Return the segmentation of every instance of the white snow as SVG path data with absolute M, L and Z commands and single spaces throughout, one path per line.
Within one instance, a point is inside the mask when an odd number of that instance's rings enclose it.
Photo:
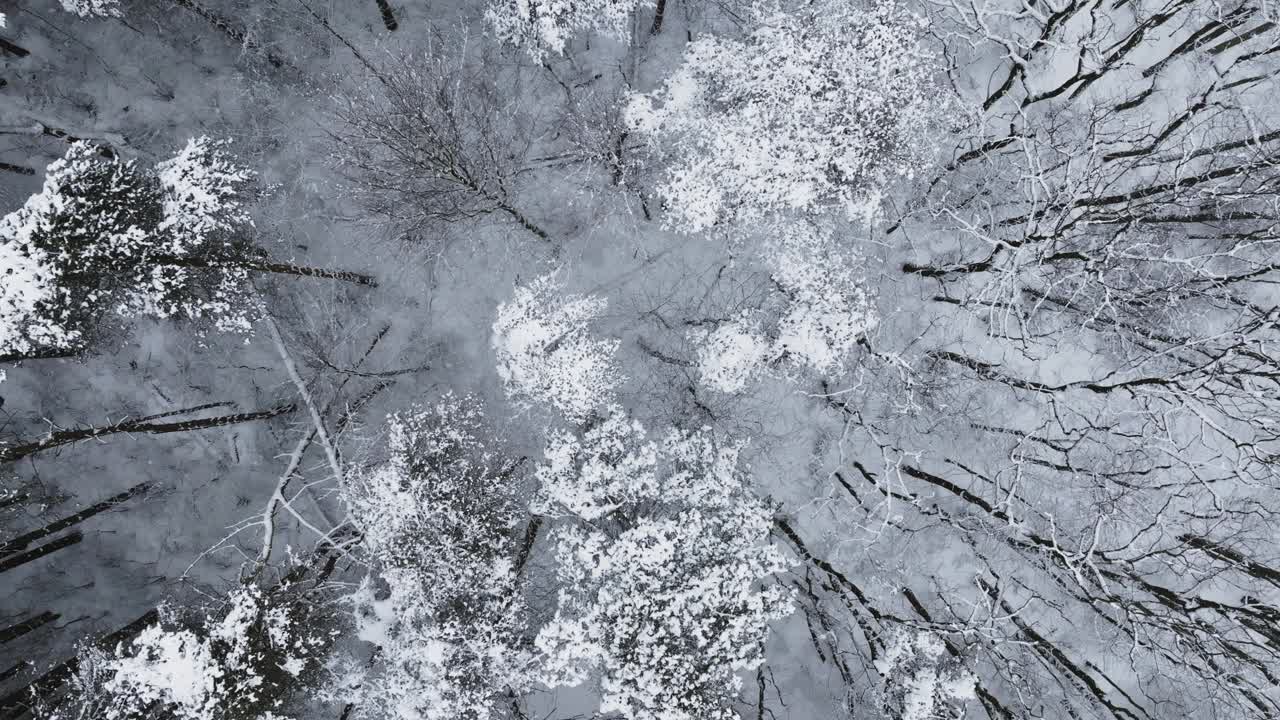
M 744 40 L 702 34 L 686 46 L 683 64 L 653 93 L 629 96 L 625 116 L 631 129 L 647 138 L 655 155 L 668 161 L 667 173 L 658 191 L 668 209 L 668 225 L 688 233 L 704 230 L 721 220 L 740 221 L 764 218 L 777 211 L 805 211 L 837 206 L 851 215 L 865 215 L 866 203 L 887 179 L 912 173 L 929 118 L 929 58 L 918 41 L 918 22 L 891 2 L 880 2 L 867 9 L 837 0 L 825 0 L 788 13 L 765 1 L 746 8 L 758 25 Z
M 701 382 L 718 391 L 731 394 L 741 392 L 755 377 L 771 354 L 770 342 L 759 332 L 758 323 L 752 323 L 745 317 L 722 325 L 709 334 L 698 350 L 698 369 Z
M 556 408 L 572 421 L 581 422 L 596 408 L 606 403 L 622 378 L 616 367 L 614 356 L 619 342 L 592 338 L 587 335 L 588 326 L 606 309 L 606 301 L 600 298 L 560 294 L 556 278 L 551 273 L 516 289 L 513 299 L 499 306 L 493 326 L 492 346 L 495 350 L 498 372 L 507 390 L 514 398 L 527 404 L 546 403 Z
M 546 466 L 538 471 L 544 482 L 541 510 L 586 521 L 561 525 L 554 533 L 558 571 L 563 585 L 555 618 L 538 632 L 537 646 L 543 655 L 542 680 L 551 685 L 578 685 L 596 671 L 601 677 L 600 711 L 642 720 L 728 720 L 737 716 L 729 701 L 742 686 L 737 671 L 759 666 L 769 623 L 792 612 L 788 594 L 775 585 L 761 586 L 762 582 L 788 565 L 766 541 L 772 523 L 768 508 L 745 489 L 736 447 L 716 443 L 708 428 L 692 434 L 673 432 L 657 444 L 645 439 L 643 428 L 614 407 L 603 431 L 576 444 L 567 437 L 552 438 Z M 602 458 L 617 459 L 622 472 L 614 472 Z
M 625 37 L 632 14 L 639 7 L 652 7 L 652 0 L 492 0 L 486 12 L 486 18 L 495 34 L 500 40 L 521 46 L 535 59 L 541 61 L 548 54 L 562 54 L 573 37 L 581 33 L 596 32 L 619 38 Z
M 119 0 L 59 0 L 64 10 L 82 17 L 97 17 L 108 18 L 121 16 L 122 12 L 119 6 Z
M 353 607 L 357 638 L 380 647 L 377 664 L 360 674 L 361 695 L 368 699 L 357 712 L 361 717 L 383 718 L 385 709 L 393 709 L 392 717 L 423 720 L 443 720 L 460 717 L 487 718 L 509 690 L 519 691 L 531 683 L 529 652 L 520 646 L 525 614 L 510 553 L 513 504 L 499 459 L 483 448 L 483 415 L 475 397 L 447 395 L 437 402 L 390 418 L 387 442 L 389 461 L 349 479 L 343 494 L 363 535 L 362 545 L 388 593 L 380 600 L 368 578 L 347 598 Z M 460 618 L 450 609 L 467 606 L 467 616 Z

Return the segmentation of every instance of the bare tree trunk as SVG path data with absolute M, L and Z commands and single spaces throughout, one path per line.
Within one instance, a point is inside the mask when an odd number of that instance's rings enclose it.
M 28 176 L 34 175 L 34 170 L 30 168 L 3 162 L 0 162 L 0 170 Z M 4 87 L 1 84 L 0 87 Z
M 665 15 L 666 5 L 666 0 L 658 0 L 650 33 L 652 35 L 658 35 L 661 31 Z
M 0 630 L 0 644 L 4 644 L 23 636 L 59 618 L 60 614 L 47 611 L 38 616 L 6 628 Z
M 353 271 L 336 270 L 303 266 L 287 263 L 279 263 L 260 261 L 246 261 L 241 264 L 249 268 L 265 272 L 338 280 L 360 284 L 372 287 L 377 287 L 377 280 L 371 276 Z
M 22 535 L 0 544 L 0 558 L 25 550 L 33 542 L 57 533 L 125 502 L 149 490 L 154 485 L 149 482 L 144 482 L 81 511 L 46 525 L 39 529 Z
M 621 184 L 625 176 L 624 153 L 624 144 L 628 136 L 628 131 L 621 131 L 617 137 L 612 159 L 614 164 L 612 177 L 612 181 L 615 186 Z
M 1253 577 L 1267 582 L 1280 588 L 1280 572 L 1261 563 L 1255 562 L 1238 551 L 1216 542 L 1208 538 L 1187 533 L 1179 536 L 1179 541 L 1184 543 L 1230 565 L 1237 567 Z
M 0 462 L 11 462 L 41 451 L 89 439 L 121 433 L 136 433 L 161 434 L 214 428 L 228 425 L 267 419 L 291 412 L 295 409 L 295 404 L 288 404 L 266 410 L 170 423 L 147 423 L 135 420 L 119 422 L 113 425 L 55 432 L 36 442 L 0 448 Z
M 388 86 L 388 80 L 352 43 L 336 31 L 329 23 L 326 18 L 318 13 L 303 0 L 296 0 L 327 32 L 346 46 L 353 54 L 384 86 Z
M 31 52 L 1 37 L 0 38 L 0 49 L 19 58 L 28 56 Z
M 338 280 L 360 284 L 372 287 L 377 287 L 376 279 L 368 275 L 351 271 L 337 270 L 298 265 L 290 263 L 278 263 L 262 259 L 242 258 L 213 258 L 158 256 L 154 260 L 160 264 L 181 267 L 201 268 L 205 269 L 228 265 L 264 272 Z
M 28 685 L 0 699 L 0 720 L 17 720 L 29 712 L 36 702 L 48 698 L 63 684 L 75 674 L 79 666 L 79 657 L 74 657 L 55 667 Z M 146 627 L 159 619 L 158 610 L 152 609 L 125 627 L 98 640 L 95 644 L 98 648 L 107 649 L 133 638 Z
M 0 573 L 2 573 L 38 559 L 64 548 L 77 544 L 83 540 L 83 535 L 79 530 L 70 534 L 29 551 L 8 557 L 0 560 Z
M 543 520 L 542 516 L 534 515 L 531 518 L 526 528 L 523 540 L 516 557 L 515 567 L 515 571 L 517 575 L 521 573 L 530 556 L 532 548 L 537 539 Z
M 383 20 L 386 29 L 393 32 L 398 28 L 398 24 L 394 16 L 388 0 L 375 0 Z

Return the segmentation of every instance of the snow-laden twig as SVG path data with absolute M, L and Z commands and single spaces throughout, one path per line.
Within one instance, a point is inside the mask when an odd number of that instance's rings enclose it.
M 262 545 L 252 575 L 256 577 L 265 567 L 270 557 L 273 548 L 275 527 L 274 518 L 278 503 L 283 499 L 282 491 L 290 479 L 296 472 L 301 463 L 301 459 L 307 447 L 313 438 L 316 431 L 312 430 L 301 439 L 289 455 L 289 460 L 284 471 L 280 477 L 278 483 L 261 515 L 260 520 L 262 527 Z
M 284 343 L 274 318 L 268 314 L 264 318 L 276 350 L 289 377 L 303 401 L 313 424 L 315 435 L 319 440 L 336 481 L 341 482 L 344 476 L 340 461 L 324 425 L 323 419 L 309 391 L 297 370 L 296 365 Z

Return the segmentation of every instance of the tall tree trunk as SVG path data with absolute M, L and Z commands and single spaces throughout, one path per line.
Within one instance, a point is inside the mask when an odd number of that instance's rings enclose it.
M 265 272 L 338 280 L 360 284 L 372 287 L 377 287 L 377 280 L 371 276 L 353 271 L 336 270 L 297 265 L 288 263 L 281 263 L 249 260 L 240 262 L 244 267 Z
M 57 533 L 125 502 L 137 495 L 142 494 L 154 485 L 150 482 L 144 482 L 69 516 L 48 524 L 37 530 L 22 535 L 0 544 L 0 558 L 25 550 L 33 542 Z
M 659 34 L 662 28 L 666 7 L 666 0 L 657 0 L 656 9 L 650 34 L 655 35 Z
M 89 439 L 121 433 L 135 433 L 162 434 L 215 428 L 228 425 L 267 419 L 291 412 L 297 408 L 293 403 L 266 410 L 170 423 L 148 423 L 135 420 L 123 421 L 112 425 L 54 432 L 40 441 L 0 448 L 0 462 L 11 462 L 41 451 Z
M 1280 572 L 1261 563 L 1255 562 L 1238 551 L 1208 538 L 1188 533 L 1179 536 L 1180 541 L 1213 557 L 1238 568 L 1244 572 L 1257 579 L 1263 580 L 1275 586 L 1280 588 Z
M 83 535 L 79 530 L 75 532 L 26 552 L 0 559 L 0 573 L 2 573 L 38 559 L 64 548 L 77 544 L 83 540 Z
M 59 618 L 60 614 L 47 611 L 35 617 L 9 627 L 0 630 L 0 644 L 4 644 L 23 636 Z
M 626 131 L 621 131 L 617 137 L 614 149 L 612 161 L 614 165 L 612 178 L 612 182 L 615 186 L 621 184 L 625 176 L 624 153 L 624 145 L 629 133 Z
M 33 136 L 43 136 L 61 140 L 69 144 L 84 140 L 93 141 L 94 148 L 99 156 L 109 160 L 118 157 L 112 147 L 128 148 L 127 140 L 119 133 L 105 132 L 86 132 L 81 130 L 71 131 L 51 125 L 42 120 L 32 119 L 22 124 L 1 126 L 6 134 L 21 134 Z
M 182 415 L 188 415 L 205 410 L 224 407 L 234 407 L 234 403 L 227 401 L 207 403 L 186 408 L 158 413 L 135 419 L 134 422 L 148 422 L 168 417 L 172 417 Z
M 181 267 L 208 269 L 228 265 L 264 272 L 347 281 L 372 287 L 377 287 L 376 279 L 368 275 L 351 271 L 337 270 L 298 265 L 290 263 L 278 263 L 263 259 L 245 258 L 214 258 L 157 256 L 153 259 L 159 264 Z
M 375 0 L 383 20 L 386 29 L 393 32 L 398 28 L 398 24 L 394 16 L 388 0 Z
M 536 541 L 543 522 L 542 516 L 537 515 L 533 515 L 526 527 L 523 540 L 517 554 L 515 565 L 515 571 L 518 576 L 521 573 L 530 556 L 532 548 Z
M 0 699 L 0 720 L 17 720 L 27 713 L 36 702 L 48 698 L 63 684 L 77 673 L 79 665 L 79 657 L 74 657 L 55 667 L 31 683 Z M 145 628 L 159 619 L 158 610 L 152 609 L 128 625 L 98 640 L 95 644 L 99 649 L 109 649 L 118 644 L 132 639 Z
M 20 58 L 30 55 L 29 51 L 1 37 L 0 38 L 0 50 Z

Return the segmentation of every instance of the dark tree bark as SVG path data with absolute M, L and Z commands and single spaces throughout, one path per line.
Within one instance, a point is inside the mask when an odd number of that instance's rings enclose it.
M 536 541 L 543 521 L 542 516 L 534 515 L 531 518 L 526 528 L 522 542 L 518 552 L 515 564 L 515 570 L 517 575 L 521 573 L 530 556 L 532 548 Z
M 149 490 L 154 485 L 149 482 L 144 482 L 81 511 L 46 525 L 39 529 L 22 535 L 0 544 L 0 558 L 25 550 L 31 543 L 57 533 L 125 502 Z
M 20 58 L 30 55 L 29 51 L 3 38 L 0 38 L 0 50 Z
M 1187 533 L 1179 536 L 1179 541 L 1184 543 L 1189 547 L 1197 549 L 1217 559 L 1240 569 L 1256 579 L 1263 580 L 1276 587 L 1280 587 L 1280 572 L 1266 565 L 1253 561 L 1237 550 L 1227 547 L 1208 538 Z
M 625 176 L 624 153 L 624 144 L 628 136 L 628 131 L 621 131 L 618 136 L 615 145 L 612 159 L 614 166 L 613 170 L 612 181 L 615 186 L 621 184 Z
M 658 0 L 652 25 L 650 35 L 658 35 L 661 31 L 664 19 L 666 6 L 666 0 Z
M 348 528 L 343 528 L 337 532 L 327 541 L 315 550 L 307 561 L 296 564 L 280 579 L 277 588 L 295 585 L 304 581 L 310 576 L 313 570 L 317 570 L 313 583 L 318 584 L 327 580 L 336 568 L 336 562 L 346 554 L 340 547 L 351 542 L 357 542 L 362 534 Z
M 261 261 L 246 261 L 241 264 L 248 268 L 265 272 L 338 280 L 355 283 L 371 287 L 377 287 L 377 280 L 368 275 L 351 271 L 336 270 L 303 266 L 292 264 Z
M 136 420 L 120 422 L 112 425 L 54 432 L 40 441 L 0 448 L 0 462 L 11 462 L 41 451 L 89 439 L 122 433 L 162 434 L 215 428 L 228 425 L 267 419 L 291 412 L 297 407 L 293 403 L 266 410 L 170 423 L 148 423 Z
M 279 263 L 261 259 L 243 258 L 209 258 L 160 256 L 155 259 L 159 264 L 195 268 L 214 268 L 227 265 L 236 266 L 263 272 L 338 280 L 360 284 L 372 287 L 377 287 L 376 279 L 368 275 L 351 271 L 337 270 L 298 265 L 289 263 Z
M 35 617 L 9 627 L 0 630 L 0 644 L 4 644 L 23 636 L 59 618 L 60 614 L 47 611 Z
M 34 175 L 34 170 L 26 167 L 3 162 L 0 162 L 0 170 L 28 176 Z M 4 87 L 1 83 L 0 87 Z
M 158 413 L 135 419 L 135 422 L 149 422 L 164 418 L 182 415 L 190 415 L 205 410 L 224 407 L 234 407 L 234 403 L 226 401 L 207 403 L 186 408 Z
M 554 242 L 549 234 L 539 226 L 535 224 L 520 212 L 509 205 L 504 204 L 499 207 L 523 227 L 542 240 L 549 242 Z
M 394 16 L 388 0 L 376 0 L 376 2 L 386 29 L 393 32 L 398 28 L 398 24 Z
M 59 550 L 80 543 L 83 539 L 83 535 L 80 531 L 75 532 L 26 552 L 0 559 L 0 573 L 8 571 L 30 562 L 34 561 Z

